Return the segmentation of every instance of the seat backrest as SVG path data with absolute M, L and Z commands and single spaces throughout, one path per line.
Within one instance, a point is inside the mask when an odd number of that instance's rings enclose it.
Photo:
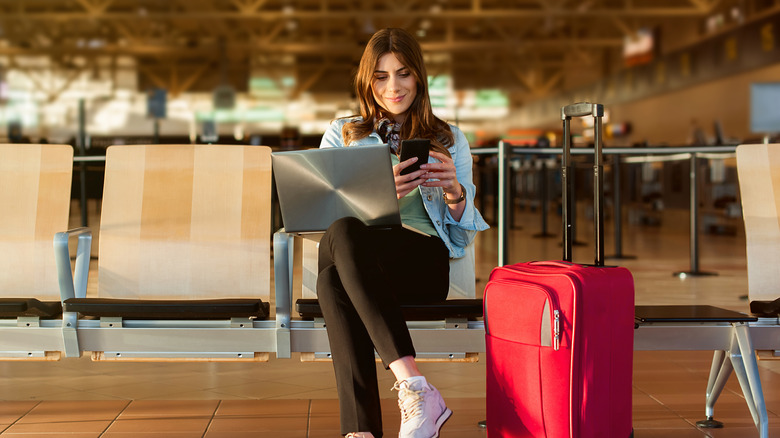
M 165 145 L 137 146 L 109 146 L 106 158 L 106 171 L 100 227 L 98 274 L 98 296 L 110 298 L 168 299 L 243 298 L 270 299 L 271 185 L 271 156 L 269 147 L 224 145 Z
M 73 147 L 66 145 L 1 144 L 0 149 L 0 204 L 3 210 L 0 216 L 0 295 L 5 297 L 34 298 L 59 301 L 60 297 L 53 246 L 53 240 L 55 233 L 67 230 L 70 204 L 70 193 L 73 164 Z
M 745 229 L 747 254 L 747 265 L 750 301 L 772 301 L 780 297 L 780 270 L 777 265 L 780 255 L 780 144 L 752 144 L 737 146 L 737 166 Z

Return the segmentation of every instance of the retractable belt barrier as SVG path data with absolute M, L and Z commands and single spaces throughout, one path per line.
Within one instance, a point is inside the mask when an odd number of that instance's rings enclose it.
M 638 163 L 687 160 L 691 162 L 690 181 L 690 270 L 673 274 L 681 277 L 713 274 L 699 270 L 699 230 L 698 194 L 699 188 L 698 159 L 722 159 L 734 157 L 736 145 L 730 146 L 703 146 L 648 148 L 603 148 L 603 155 L 613 155 L 619 163 Z M 509 264 L 508 211 L 511 204 L 510 193 L 509 162 L 516 156 L 541 155 L 562 155 L 562 148 L 537 148 L 515 147 L 510 143 L 501 141 L 497 148 L 473 149 L 473 154 L 497 154 L 498 158 L 498 266 Z M 618 210 L 614 213 L 616 238 L 616 255 L 621 255 L 620 243 L 623 241 L 619 233 L 623 230 L 619 224 L 622 216 Z M 587 155 L 593 153 L 593 148 L 572 148 L 572 154 Z M 619 190 L 614 190 L 616 196 L 619 196 Z M 619 198 L 615 206 L 620 206 Z

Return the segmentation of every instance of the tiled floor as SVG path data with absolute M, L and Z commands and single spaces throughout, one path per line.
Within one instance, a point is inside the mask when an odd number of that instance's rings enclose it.
M 338 407 L 332 370 L 330 363 L 302 363 L 295 357 L 290 360 L 273 360 L 266 363 L 92 363 L 88 358 L 64 359 L 58 362 L 0 362 L 0 410 L 0 436 L 34 437 L 338 437 Z M 747 312 L 744 239 L 739 236 L 701 235 L 700 270 L 717 272 L 716 276 L 677 278 L 671 273 L 690 269 L 686 213 L 666 216 L 663 227 L 625 226 L 623 253 L 636 255 L 637 259 L 614 261 L 631 269 L 635 276 L 637 304 L 709 304 Z M 712 352 L 646 352 L 635 352 L 633 422 L 637 438 L 674 437 L 754 437 L 759 436 L 734 376 L 716 404 L 716 418 L 727 425 L 724 429 L 697 430 L 695 422 L 704 418 L 704 397 Z M 454 413 L 441 435 L 448 438 L 487 436 L 476 423 L 485 417 L 484 359 L 474 364 L 423 363 L 420 368 L 441 391 Z M 560 258 L 559 240 L 532 238 L 539 230 L 539 216 L 528 214 L 516 218 L 522 228 L 511 230 L 511 261 Z M 770 420 L 770 436 L 780 436 L 780 361 L 760 361 L 760 372 Z M 496 263 L 495 229 L 481 234 L 477 245 L 479 291 Z M 391 374 L 378 368 L 384 396 L 385 437 L 397 435 L 399 416 L 391 388 L 393 381 Z M 585 262 L 593 256 L 591 248 L 577 246 L 574 258 Z M 607 253 L 614 248 L 608 227 Z M 590 237 L 583 232 L 579 238 L 586 240 Z

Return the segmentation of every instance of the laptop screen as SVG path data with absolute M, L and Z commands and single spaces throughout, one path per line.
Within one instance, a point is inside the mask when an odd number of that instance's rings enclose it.
M 353 147 L 315 149 L 279 152 L 272 154 L 273 170 L 284 226 L 286 232 L 320 232 L 326 230 L 333 221 L 343 217 L 352 216 L 371 226 L 397 226 L 401 223 L 393 176 L 389 147 L 385 144 Z

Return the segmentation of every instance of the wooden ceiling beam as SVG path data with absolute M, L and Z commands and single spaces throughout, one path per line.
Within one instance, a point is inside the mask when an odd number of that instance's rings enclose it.
M 624 20 L 615 16 L 612 21 L 616 28 L 618 28 L 624 36 L 628 36 L 636 34 L 636 25 L 630 25 Z
M 105 12 L 114 1 L 115 0 L 77 0 L 75 1 L 84 8 L 88 14 L 92 16 L 101 14 L 105 13 Z
M 149 78 L 157 87 L 167 89 L 171 89 L 170 84 L 166 83 L 164 80 L 148 67 L 144 65 L 139 63 L 137 67 L 139 71 Z
M 320 66 L 317 70 L 302 83 L 301 83 L 294 89 L 289 97 L 290 99 L 294 100 L 300 97 L 300 94 L 310 89 L 313 85 L 317 83 L 327 70 L 331 68 L 331 65 L 328 61 Z
M 349 20 L 357 18 L 388 19 L 408 19 L 412 14 L 418 18 L 475 20 L 482 19 L 503 19 L 507 20 L 534 19 L 553 17 L 577 19 L 596 18 L 610 19 L 614 17 L 628 18 L 702 17 L 710 10 L 692 6 L 668 7 L 596 8 L 579 10 L 575 8 L 534 8 L 522 9 L 492 8 L 486 9 L 480 5 L 477 9 L 442 9 L 438 11 L 432 11 L 428 8 L 411 11 L 387 10 L 310 10 L 294 9 L 290 11 L 274 10 L 261 10 L 241 11 L 225 9 L 217 9 L 194 11 L 161 11 L 148 10 L 144 13 L 108 10 L 89 14 L 82 11 L 67 11 L 53 12 L 46 10 L 29 10 L 7 13 L 3 18 L 7 20 L 21 19 L 41 21 L 93 20 L 97 17 L 104 20 L 212 20 L 217 19 L 254 20 L 269 22 L 292 18 L 304 20 Z
M 81 47 L 69 44 L 59 44 L 46 47 L 31 47 L 5 46 L 0 48 L 0 55 L 50 55 L 61 53 L 84 55 L 103 55 L 166 56 L 176 55 L 185 56 L 200 56 L 218 51 L 218 46 L 214 44 L 205 44 L 195 47 L 190 47 L 173 44 L 145 44 L 138 42 L 127 46 L 108 44 L 98 47 Z M 491 40 L 475 41 L 471 40 L 453 41 L 433 41 L 421 43 L 423 50 L 429 52 L 476 52 L 494 50 L 511 50 L 521 48 L 528 50 L 537 49 L 548 49 L 553 50 L 576 47 L 620 47 L 623 43 L 622 38 L 594 38 L 576 39 L 560 38 L 538 39 L 521 41 Z M 227 44 L 225 51 L 241 53 L 282 53 L 299 55 L 304 54 L 354 54 L 362 51 L 362 47 L 348 43 L 301 43 L 297 42 L 281 43 L 272 43 L 268 37 L 256 43 L 234 42 Z
M 702 13 L 707 14 L 711 13 L 720 1 L 721 0 L 688 0 L 692 5 L 702 11 Z
M 562 70 L 558 70 L 552 74 L 544 74 L 540 68 L 513 68 L 512 73 L 522 84 L 528 91 L 532 95 L 536 97 L 541 97 L 550 94 L 560 83 L 563 79 L 564 75 Z M 539 79 L 546 76 L 546 80 Z
M 563 80 L 563 71 L 559 71 L 548 77 L 542 86 L 537 90 L 539 95 L 543 96 L 552 93 L 554 89 L 556 89 Z
M 123 22 L 117 21 L 112 21 L 111 24 L 118 33 L 122 36 L 127 39 L 128 42 L 133 43 L 138 39 L 137 33 L 130 30 L 130 27 L 126 26 Z
M 51 91 L 47 93 L 47 101 L 50 103 L 55 101 L 64 91 L 68 89 L 75 79 L 79 77 L 86 67 L 81 68 L 72 70 L 68 76 L 63 84 L 55 90 Z
M 251 14 L 256 12 L 261 9 L 266 2 L 266 0 L 232 0 L 231 2 L 236 6 L 241 13 L 246 14 Z
M 25 75 L 28 79 L 33 84 L 34 88 L 42 92 L 46 95 L 46 101 L 50 103 L 54 101 L 72 84 L 75 79 L 79 77 L 84 70 L 90 66 L 89 64 L 69 70 L 64 83 L 55 89 L 41 82 L 38 77 L 34 74 L 34 70 L 18 64 L 15 57 L 10 57 L 8 67 L 20 72 Z
M 197 68 L 188 75 L 183 82 L 177 83 L 176 87 L 171 89 L 172 96 L 176 97 L 185 92 L 191 89 L 198 79 L 200 79 L 207 70 L 211 69 L 213 64 L 212 60 L 206 60 L 198 65 Z

